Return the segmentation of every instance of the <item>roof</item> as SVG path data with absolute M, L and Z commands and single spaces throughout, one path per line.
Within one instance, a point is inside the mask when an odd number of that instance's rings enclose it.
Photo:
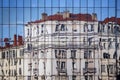
M 19 47 L 24 45 L 24 42 L 22 36 L 18 35 L 18 37 L 15 33 L 14 37 L 14 40 L 11 40 L 10 42 L 9 38 L 4 38 L 4 41 L 3 41 L 5 45 L 1 46 L 0 45 L 0 50 L 12 48 L 16 47 L 14 48 Z M 12 43 L 11 44 L 11 42 L 12 42 Z
M 115 23 L 120 24 L 120 18 L 112 17 L 110 18 L 105 18 L 103 22 L 104 23 L 113 22 L 117 22 Z
M 28 22 L 28 24 L 33 23 L 39 23 L 47 21 L 56 21 L 54 20 L 61 21 L 70 21 L 74 20 L 83 21 L 97 21 L 92 19 L 92 15 L 90 14 L 72 14 L 71 12 L 69 18 L 63 18 L 63 14 L 56 14 L 48 16 L 47 17 L 47 18 L 43 20 L 43 19 L 38 20 L 34 21 Z

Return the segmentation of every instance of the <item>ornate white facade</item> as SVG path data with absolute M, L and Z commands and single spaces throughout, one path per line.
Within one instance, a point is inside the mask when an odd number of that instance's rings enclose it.
M 115 80 L 116 78 L 116 65 L 118 66 L 117 62 L 115 61 L 119 59 L 119 35 L 116 34 L 116 27 L 114 26 L 118 26 L 118 34 L 119 32 L 119 25 L 114 24 L 114 21 L 106 21 L 100 22 L 97 20 L 97 16 L 94 12 L 92 15 L 88 14 L 73 14 L 68 12 L 64 12 L 62 13 L 58 13 L 54 15 L 49 16 L 45 13 L 42 14 L 42 19 L 37 21 L 31 22 L 28 23 L 25 27 L 25 44 L 26 48 L 25 53 L 26 57 L 24 58 L 29 58 L 25 61 L 26 68 L 25 75 L 29 74 L 27 78 L 25 79 L 30 79 L 35 80 L 33 79 L 44 80 L 101 80 L 99 79 L 106 80 Z M 115 44 L 117 44 L 117 47 L 115 47 Z M 116 55 L 117 53 L 117 57 L 116 59 Z M 111 23 L 110 25 L 108 24 Z M 117 43 L 116 41 L 117 38 Z

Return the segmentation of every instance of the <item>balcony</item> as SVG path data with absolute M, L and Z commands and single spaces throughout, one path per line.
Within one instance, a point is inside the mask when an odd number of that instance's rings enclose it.
M 80 73 L 81 71 L 76 68 L 74 68 L 73 70 L 72 68 L 72 73 L 75 75 L 80 75 Z
M 83 72 L 84 74 L 89 73 L 96 73 L 96 68 L 83 68 Z
M 67 69 L 63 69 L 56 67 L 57 70 L 59 75 L 66 75 L 67 73 Z

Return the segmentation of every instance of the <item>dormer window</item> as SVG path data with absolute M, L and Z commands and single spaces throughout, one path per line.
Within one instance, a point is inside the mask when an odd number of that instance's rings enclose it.
M 63 24 L 59 25 L 61 24 L 57 24 L 55 30 L 56 31 L 67 31 L 67 27 Z
M 85 23 L 84 26 L 84 32 L 89 32 L 94 31 L 94 25 L 93 24 L 89 24 Z
M 59 31 L 59 24 L 57 24 L 56 27 L 55 31 Z
M 65 25 L 63 24 L 61 24 L 61 31 L 65 31 Z

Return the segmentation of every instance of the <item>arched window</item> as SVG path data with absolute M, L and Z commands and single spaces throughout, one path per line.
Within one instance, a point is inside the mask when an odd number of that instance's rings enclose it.
M 120 31 L 118 26 L 114 26 L 114 33 L 116 33 L 116 34 Z

